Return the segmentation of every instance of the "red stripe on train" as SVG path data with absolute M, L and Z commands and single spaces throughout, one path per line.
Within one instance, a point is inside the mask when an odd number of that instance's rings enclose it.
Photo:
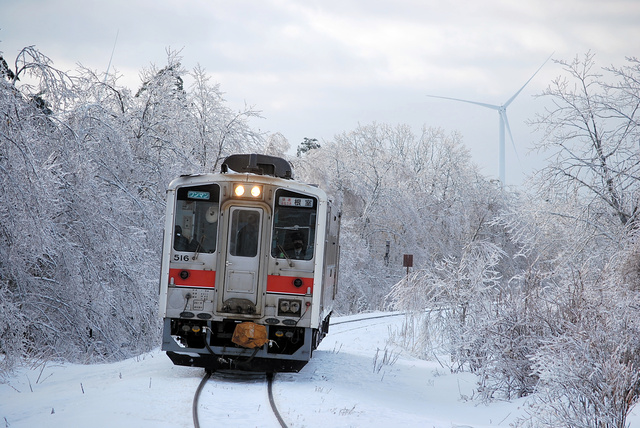
M 276 293 L 302 294 L 306 294 L 308 290 L 312 293 L 313 291 L 313 278 L 306 278 L 290 276 L 269 275 L 267 279 L 267 292 Z M 302 286 L 296 287 L 294 283 L 296 279 L 302 280 Z
M 209 270 L 200 270 L 178 269 L 170 269 L 169 272 L 170 278 L 169 282 L 171 285 L 173 279 L 173 284 L 177 286 L 201 287 L 214 288 L 215 286 L 215 280 L 216 272 Z M 187 279 L 183 279 L 180 274 L 184 271 L 188 273 Z

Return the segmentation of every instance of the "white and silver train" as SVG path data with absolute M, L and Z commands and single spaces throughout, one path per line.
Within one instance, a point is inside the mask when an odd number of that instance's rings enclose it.
M 313 351 L 327 333 L 338 283 L 339 237 L 340 215 L 323 190 L 294 180 L 290 164 L 282 158 L 253 154 L 239 154 L 226 157 L 219 174 L 184 175 L 174 180 L 168 188 L 161 271 L 159 310 L 164 322 L 162 348 L 175 364 L 202 367 L 211 371 L 222 369 L 274 372 L 299 371 L 310 359 Z

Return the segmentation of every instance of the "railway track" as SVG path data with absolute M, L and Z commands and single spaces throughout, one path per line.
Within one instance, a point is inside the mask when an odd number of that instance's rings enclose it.
M 387 318 L 407 315 L 403 312 L 394 312 L 396 313 L 378 314 L 367 316 L 360 318 L 355 318 L 347 320 L 333 321 L 330 324 L 330 326 L 334 326 L 343 324 L 360 322 L 374 319 Z
M 268 387 L 268 392 L 269 400 L 271 408 L 279 423 L 282 428 L 288 428 L 285 422 L 281 416 L 277 408 L 275 401 L 273 397 L 273 389 L 272 391 L 274 374 L 272 373 L 267 373 Z
M 193 401 L 192 408 L 193 423 L 195 428 L 200 428 L 198 413 L 198 406 L 200 395 L 206 383 L 211 377 L 211 371 L 205 371 L 205 374 L 196 390 Z
M 287 424 L 282 417 L 277 407 L 273 394 L 274 375 L 272 373 L 260 374 L 252 373 L 248 375 L 246 373 L 228 372 L 215 372 L 216 380 L 223 380 L 232 382 L 236 381 L 240 383 L 250 381 L 254 381 L 258 379 L 266 379 L 267 384 L 268 398 L 271 410 L 280 427 L 287 428 Z M 192 411 L 193 423 L 195 428 L 200 428 L 200 400 L 202 393 L 208 381 L 215 375 L 210 372 L 206 371 L 198 386 L 194 395 L 192 406 Z
M 242 372 L 217 372 L 213 373 L 206 371 L 195 392 L 192 405 L 192 409 L 193 423 L 195 428 L 200 428 L 200 418 L 199 413 L 200 397 L 208 381 L 215 375 L 217 381 L 245 382 L 250 381 L 255 381 L 259 379 L 266 379 L 267 385 L 268 399 L 272 413 L 281 428 L 288 428 L 277 407 L 273 394 L 274 374 L 270 373 L 262 374 Z M 330 326 L 334 326 L 370 321 L 373 319 L 381 319 L 406 315 L 403 313 L 391 313 L 389 314 L 378 314 L 350 319 L 331 322 Z M 362 327 L 355 326 L 352 328 L 329 334 L 338 334 Z

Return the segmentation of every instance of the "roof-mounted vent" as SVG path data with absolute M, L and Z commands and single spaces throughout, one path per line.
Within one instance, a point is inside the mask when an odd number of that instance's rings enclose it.
M 273 156 L 257 154 L 235 154 L 227 157 L 222 164 L 220 172 L 225 173 L 229 170 L 242 173 L 251 173 L 261 175 L 268 175 L 281 178 L 292 179 L 293 177 L 291 165 L 285 160 L 281 158 Z

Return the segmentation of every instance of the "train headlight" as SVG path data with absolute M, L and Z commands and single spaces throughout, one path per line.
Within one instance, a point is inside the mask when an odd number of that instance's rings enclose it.
M 300 311 L 300 302 L 298 301 L 291 301 L 289 306 L 291 312 L 296 313 Z
M 249 188 L 242 184 L 235 184 L 233 193 L 235 197 L 239 198 L 260 199 L 262 194 L 262 190 L 263 190 L 261 185 L 254 185 Z
M 280 311 L 283 312 L 288 312 L 290 309 L 290 304 L 288 300 L 281 300 L 280 303 Z

